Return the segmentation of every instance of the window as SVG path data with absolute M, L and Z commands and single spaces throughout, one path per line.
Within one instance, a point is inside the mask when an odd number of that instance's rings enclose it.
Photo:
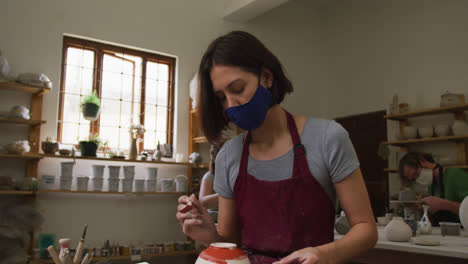
M 173 145 L 173 117 L 174 109 L 173 104 L 175 69 L 175 58 L 132 49 L 66 36 L 63 43 L 62 73 L 57 138 L 63 144 L 76 144 L 80 140 L 87 139 L 90 134 L 99 134 L 102 139 L 108 141 L 111 148 L 117 148 L 127 150 L 129 146 L 129 125 L 138 123 L 144 125 L 146 130 L 140 149 L 155 149 L 158 143 Z M 101 101 L 101 111 L 97 120 L 91 122 L 84 119 L 81 113 L 80 104 L 82 97 L 93 92 L 95 90 Z

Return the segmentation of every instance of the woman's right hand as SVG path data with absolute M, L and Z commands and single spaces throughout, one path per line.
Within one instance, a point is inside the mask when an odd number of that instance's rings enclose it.
M 178 211 L 176 215 L 177 219 L 181 223 L 184 234 L 185 234 L 193 239 L 202 243 L 206 245 L 216 242 L 218 235 L 214 222 L 213 218 L 209 215 L 207 211 L 200 203 L 197 199 L 193 193 L 190 197 L 184 195 L 178 198 Z M 188 202 L 191 202 L 193 207 L 189 212 L 183 213 L 180 211 L 186 206 Z

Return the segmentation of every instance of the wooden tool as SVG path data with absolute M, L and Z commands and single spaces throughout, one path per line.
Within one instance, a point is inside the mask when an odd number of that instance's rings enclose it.
M 82 264 L 87 264 L 88 262 L 89 256 L 88 252 L 83 259 L 81 263 Z
M 80 264 L 82 252 L 84 245 L 84 240 L 86 235 L 87 227 L 87 223 L 84 228 L 84 229 L 81 240 L 79 242 L 76 251 L 73 261 L 73 264 Z
M 53 246 L 49 246 L 47 249 L 49 253 L 55 264 L 62 264 L 62 262 L 60 261 L 56 251 L 55 250 Z

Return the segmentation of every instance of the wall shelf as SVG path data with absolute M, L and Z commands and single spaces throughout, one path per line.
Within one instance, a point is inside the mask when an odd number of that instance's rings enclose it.
M 42 156 L 38 154 L 32 153 L 24 153 L 23 155 L 15 154 L 0 154 L 0 159 L 15 159 L 32 160 L 37 160 L 42 159 Z
M 48 93 L 51 89 L 47 87 L 37 87 L 23 84 L 16 82 L 13 81 L 9 82 L 0 82 L 0 89 L 3 90 L 10 90 L 27 92 L 29 93 L 41 95 Z
M 444 166 L 442 167 L 449 168 L 453 168 L 468 169 L 468 165 L 446 165 L 448 166 Z M 385 167 L 384 172 L 393 173 L 398 173 L 398 169 L 394 168 L 386 168 Z
M 92 194 L 123 195 L 131 194 L 136 195 L 181 195 L 185 193 L 179 192 L 116 192 L 96 191 L 85 191 L 69 190 L 65 190 L 45 189 L 43 190 L 39 190 L 38 192 L 39 194 L 44 193 L 55 193 L 76 194 Z
M 415 111 L 404 113 L 386 115 L 385 118 L 390 120 L 403 121 L 409 118 L 421 116 L 435 115 L 440 114 L 449 113 L 453 113 L 462 112 L 468 110 L 468 104 L 461 104 L 459 105 L 449 106 L 443 107 L 426 109 Z
M 177 256 L 182 256 L 197 255 L 201 252 L 197 251 L 184 251 L 176 252 L 178 251 L 174 252 L 158 254 L 145 254 L 141 255 L 141 260 L 143 260 L 156 257 Z M 114 256 L 112 257 L 93 257 L 92 259 L 93 261 L 106 260 L 130 260 L 132 256 Z M 54 263 L 53 260 L 40 260 L 37 262 L 30 262 L 33 263 L 41 263 L 45 264 Z
M 14 118 L 0 117 L 0 123 L 15 124 L 22 124 L 26 125 L 33 126 L 44 124 L 47 122 L 43 120 L 27 120 L 18 118 Z
M 450 141 L 456 141 L 454 142 L 468 140 L 468 135 L 463 135 L 465 136 L 449 136 L 439 137 L 423 138 L 406 140 L 392 141 L 386 141 L 382 142 L 382 144 L 387 145 L 401 146 L 405 146 L 411 144 L 421 143 L 436 142 L 443 141 L 441 142 Z
M 24 191 L 8 190 L 2 190 L 1 192 L 0 190 L 0 195 L 34 195 L 35 193 L 36 192 L 28 191 Z
M 68 159 L 87 160 L 109 161 L 112 162 L 122 162 L 141 163 L 145 163 L 157 165 L 175 165 L 192 166 L 192 164 L 187 162 L 181 162 L 165 161 L 137 160 L 117 159 L 101 157 L 92 157 L 70 156 L 53 155 L 47 154 L 40 154 L 41 157 L 48 158 Z

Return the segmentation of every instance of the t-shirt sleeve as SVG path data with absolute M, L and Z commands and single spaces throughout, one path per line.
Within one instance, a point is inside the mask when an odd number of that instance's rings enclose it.
M 226 198 L 233 199 L 234 195 L 232 190 L 229 185 L 229 171 L 227 167 L 226 156 L 227 143 L 220 150 L 216 156 L 215 167 L 214 188 L 215 192 L 221 196 Z
M 330 177 L 332 182 L 337 182 L 342 180 L 350 174 L 359 167 L 359 162 L 355 150 L 349 137 L 348 133 L 341 125 L 334 121 L 331 121 L 326 131 L 325 138 L 325 146 L 326 160 Z

